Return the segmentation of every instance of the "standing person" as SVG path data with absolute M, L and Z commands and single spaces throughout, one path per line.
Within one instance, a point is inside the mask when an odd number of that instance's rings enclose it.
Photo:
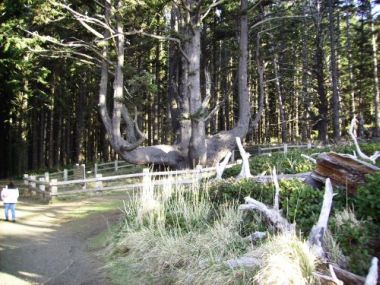
M 16 218 L 15 211 L 17 200 L 19 196 L 19 191 L 16 187 L 12 181 L 7 185 L 7 187 L 2 189 L 1 194 L 1 198 L 4 204 L 5 216 L 5 221 L 9 221 L 8 217 L 9 211 L 10 209 L 12 218 L 12 222 L 16 222 Z

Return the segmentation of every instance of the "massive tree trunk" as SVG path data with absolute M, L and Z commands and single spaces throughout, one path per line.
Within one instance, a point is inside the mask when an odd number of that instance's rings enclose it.
M 234 128 L 207 138 L 205 126 L 210 115 L 209 104 L 212 93 L 208 91 L 204 99 L 201 94 L 201 43 L 202 21 L 210 12 L 212 7 L 205 5 L 204 1 L 187 0 L 183 1 L 178 14 L 180 26 L 179 30 L 182 35 L 182 42 L 178 45 L 181 52 L 181 67 L 178 94 L 173 94 L 173 86 L 171 86 L 172 98 L 177 95 L 179 126 L 180 124 L 179 139 L 175 145 L 158 145 L 142 147 L 140 146 L 146 136 L 138 129 L 136 122 L 134 127 L 127 129 L 127 138 L 123 138 L 120 129 L 122 119 L 129 125 L 132 121 L 128 112 L 128 107 L 125 103 L 123 92 L 124 81 L 123 76 L 125 36 L 122 23 L 121 6 L 123 1 L 117 1 L 115 13 L 111 14 L 111 0 L 105 0 L 105 23 L 116 26 L 114 29 L 105 29 L 104 34 L 94 33 L 105 42 L 102 54 L 101 79 L 99 93 L 99 101 L 100 113 L 109 141 L 113 148 L 122 158 L 131 163 L 140 164 L 156 164 L 170 166 L 174 168 L 193 167 L 198 164 L 205 165 L 211 165 L 219 162 L 227 152 L 235 147 L 235 137 L 244 138 L 248 129 L 250 117 L 250 108 L 247 81 L 248 35 L 247 12 L 247 0 L 242 0 L 241 5 L 240 46 L 239 67 L 238 71 L 239 115 L 238 121 Z M 111 67 L 114 75 L 112 100 L 113 104 L 112 116 L 107 107 L 107 93 L 109 74 Z M 116 62 L 111 66 L 109 49 L 114 41 L 116 56 Z M 171 74 L 169 80 L 173 80 L 173 74 Z M 174 62 L 170 67 L 174 69 Z M 131 135 L 136 137 L 131 139 Z M 111 35 L 113 31 L 117 32 Z

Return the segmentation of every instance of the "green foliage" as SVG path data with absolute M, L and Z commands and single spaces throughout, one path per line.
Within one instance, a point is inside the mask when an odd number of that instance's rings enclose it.
M 356 195 L 354 200 L 354 204 L 356 213 L 360 219 L 364 219 L 371 220 L 380 225 L 380 194 L 379 190 L 380 180 L 380 173 L 375 173 L 367 176 L 365 185 L 359 187 Z
M 281 195 L 282 207 L 287 215 L 288 220 L 296 223 L 298 229 L 299 229 L 304 233 L 308 233 L 313 225 L 318 219 L 323 199 L 323 191 L 318 190 L 311 187 L 298 180 L 290 180 L 286 181 L 282 181 L 280 186 L 284 195 Z
M 371 234 L 370 225 L 366 222 L 357 220 L 354 213 L 350 211 L 345 210 L 341 212 L 337 212 L 330 223 L 330 227 L 336 241 L 342 250 L 343 254 L 348 257 L 347 266 L 353 272 L 360 275 L 365 275 L 367 272 L 371 257 L 369 247 L 369 242 L 371 238 Z
M 241 203 L 244 202 L 244 197 L 249 196 L 265 203 L 273 204 L 273 186 L 269 184 L 258 183 L 253 181 L 249 179 L 238 179 L 230 178 L 226 180 L 212 182 L 209 186 L 207 190 L 209 194 L 211 201 L 217 204 L 221 204 L 227 201 L 231 201 L 235 200 Z
M 301 156 L 302 152 L 298 151 L 291 151 L 286 154 L 279 152 L 273 153 L 269 155 L 263 155 L 251 157 L 250 162 L 250 170 L 253 175 L 257 175 L 263 173 L 270 173 L 272 168 L 275 166 L 278 173 L 291 174 L 311 171 L 314 167 L 313 163 Z M 241 166 L 236 166 L 225 170 L 223 176 L 227 178 L 233 176 L 237 176 L 240 172 Z

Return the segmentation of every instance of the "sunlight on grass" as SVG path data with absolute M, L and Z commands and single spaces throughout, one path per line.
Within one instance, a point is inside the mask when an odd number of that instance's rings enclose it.
M 73 218 L 83 218 L 91 214 L 104 212 L 121 209 L 124 203 L 120 200 L 113 200 L 115 201 L 96 202 L 92 202 L 86 203 L 86 204 L 79 207 L 68 213 L 68 217 Z

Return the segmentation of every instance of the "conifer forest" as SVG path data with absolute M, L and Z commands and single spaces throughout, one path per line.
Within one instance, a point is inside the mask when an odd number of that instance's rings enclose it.
M 235 138 L 239 137 L 250 145 L 264 144 L 310 142 L 320 144 L 341 143 L 348 139 L 347 131 L 354 116 L 358 117 L 357 135 L 364 140 L 380 137 L 380 108 L 379 57 L 380 1 L 366 0 L 144 0 L 5 0 L 0 2 L 0 177 L 18 176 L 29 170 L 60 168 L 69 164 L 108 161 L 117 157 L 132 164 L 161 165 L 182 169 L 198 165 L 214 165 L 236 146 Z

